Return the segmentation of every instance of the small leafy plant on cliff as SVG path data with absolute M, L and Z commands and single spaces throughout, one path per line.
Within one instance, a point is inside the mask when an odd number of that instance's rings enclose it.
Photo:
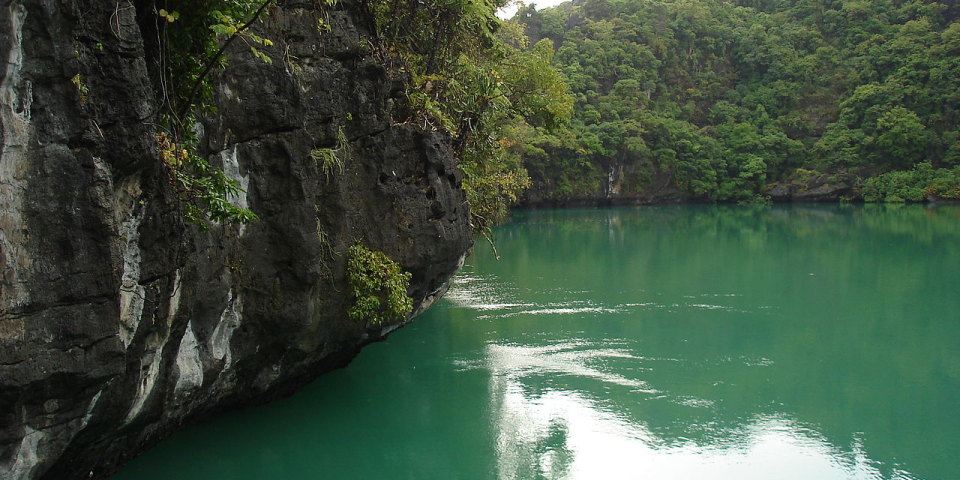
M 244 193 L 238 182 L 227 177 L 221 169 L 211 166 L 207 160 L 193 153 L 192 149 L 186 148 L 176 143 L 166 134 L 161 132 L 157 137 L 157 143 L 162 159 L 169 170 L 172 182 L 180 197 L 184 199 L 184 216 L 190 222 L 195 224 L 202 230 L 207 230 L 210 222 L 243 224 L 251 222 L 257 218 L 255 214 L 249 210 L 234 205 L 228 199 Z
M 77 89 L 79 96 L 81 104 L 85 104 L 87 100 L 87 96 L 89 92 L 88 88 L 84 84 L 79 73 L 70 79 L 71 81 Z
M 403 321 L 412 311 L 412 299 L 406 294 L 411 276 L 409 272 L 403 272 L 399 265 L 381 252 L 371 250 L 359 244 L 355 244 L 348 249 L 347 266 L 347 276 L 352 300 L 352 304 L 348 310 L 348 316 L 354 320 L 376 325 Z
M 310 157 L 319 165 L 328 181 L 335 175 L 343 173 L 344 165 L 344 161 L 343 157 L 349 155 L 349 142 L 341 125 L 338 129 L 337 144 L 335 148 L 320 148 L 311 150 Z

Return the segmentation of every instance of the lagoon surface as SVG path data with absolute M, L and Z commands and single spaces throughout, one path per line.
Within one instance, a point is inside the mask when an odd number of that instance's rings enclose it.
M 176 434 L 125 467 L 114 479 L 262 480 L 267 479 L 386 479 L 778 480 L 957 479 L 960 468 L 960 207 L 839 205 L 758 207 L 702 206 L 520 211 L 495 233 L 500 261 L 481 239 L 445 299 L 384 342 L 367 347 L 349 367 L 324 376 L 293 397 L 272 404 L 228 414 Z

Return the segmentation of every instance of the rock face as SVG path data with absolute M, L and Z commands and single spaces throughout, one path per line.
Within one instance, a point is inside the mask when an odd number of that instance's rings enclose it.
M 862 182 L 857 175 L 843 171 L 825 174 L 813 171 L 798 169 L 795 173 L 785 180 L 770 185 L 765 192 L 775 202 L 822 202 L 855 201 L 862 200 L 862 196 L 857 187 Z
M 607 168 L 606 173 L 596 186 L 596 190 L 557 196 L 555 180 L 542 172 L 531 171 L 532 186 L 526 190 L 517 206 L 521 208 L 536 208 L 655 205 L 689 203 L 703 200 L 685 194 L 677 187 L 674 175 L 653 165 L 654 173 L 642 179 L 637 165 L 626 166 L 615 160 Z
M 276 45 L 264 50 L 274 61 L 267 65 L 239 45 L 230 55 L 230 67 L 214 79 L 218 113 L 200 124 L 203 153 L 247 190 L 231 202 L 252 209 L 261 219 L 247 226 L 218 227 L 204 233 L 185 223 L 156 148 L 156 127 L 150 122 L 156 102 L 139 22 L 155 13 L 138 3 L 97 0 L 5 0 L 0 8 L 0 53 L 6 60 L 0 85 L 3 150 L 0 165 L 0 479 L 101 478 L 170 432 L 224 409 L 266 401 L 287 394 L 325 371 L 345 365 L 364 344 L 378 339 L 399 325 L 364 325 L 345 316 L 350 301 L 345 280 L 346 249 L 356 242 L 385 253 L 413 275 L 409 291 L 418 312 L 439 296 L 471 243 L 468 211 L 452 157 L 441 136 L 395 120 L 403 83 L 388 72 L 369 42 L 368 20 L 346 1 L 322 13 L 315 2 L 280 2 L 256 28 Z M 310 151 L 337 146 L 341 131 L 349 145 L 337 152 L 343 167 L 326 168 Z M 321 15 L 331 30 L 317 31 Z

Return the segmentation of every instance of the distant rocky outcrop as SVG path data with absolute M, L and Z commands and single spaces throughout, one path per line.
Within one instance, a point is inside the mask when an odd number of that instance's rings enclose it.
M 517 206 L 521 208 L 611 206 L 644 205 L 656 205 L 711 202 L 708 198 L 693 196 L 682 191 L 677 185 L 674 176 L 668 172 L 660 171 L 643 182 L 637 183 L 630 178 L 630 170 L 615 163 L 609 173 L 597 186 L 595 191 L 576 193 L 572 195 L 556 196 L 557 187 L 544 178 L 533 174 L 533 185 L 523 196 Z M 824 173 L 812 170 L 796 169 L 789 177 L 768 185 L 761 194 L 778 203 L 788 202 L 807 203 L 849 201 L 863 201 L 863 179 L 870 172 L 857 172 L 839 171 Z
M 0 160 L 0 479 L 65 479 L 102 477 L 173 431 L 222 410 L 266 401 L 289 393 L 324 372 L 344 365 L 365 345 L 400 325 L 368 325 L 348 318 L 349 294 L 345 281 L 346 249 L 357 242 L 385 253 L 413 275 L 409 292 L 418 312 L 439 296 L 472 242 L 468 210 L 451 154 L 442 135 L 396 121 L 404 81 L 385 68 L 365 29 L 370 20 L 346 1 L 321 13 L 318 2 L 279 2 L 256 28 L 276 45 L 263 50 L 274 59 L 270 64 L 255 58 L 239 41 L 230 54 L 229 68 L 213 78 L 218 112 L 198 125 L 202 153 L 246 190 L 230 201 L 255 212 L 261 220 L 245 226 L 222 226 L 203 233 L 185 222 L 156 146 L 157 127 L 152 122 L 158 85 L 152 85 L 139 22 L 154 13 L 139 2 L 91 0 L 6 0 L 0 8 L 0 54 L 6 60 L 0 85 L 3 148 Z M 325 170 L 310 152 L 335 146 L 342 135 L 349 143 L 339 154 L 343 167 Z M 320 14 L 330 29 L 317 29 Z
M 791 176 L 779 182 L 769 185 L 765 192 L 774 202 L 820 202 L 859 201 L 863 199 L 860 190 L 861 178 L 855 174 L 843 171 L 828 173 L 822 173 L 810 170 L 797 169 Z
M 532 186 L 525 191 L 516 206 L 520 208 L 536 208 L 655 205 L 687 203 L 693 201 L 702 201 L 702 199 L 692 199 L 678 188 L 673 174 L 655 167 L 654 173 L 647 178 L 638 179 L 639 170 L 636 165 L 626 166 L 618 162 L 612 162 L 593 190 L 558 193 L 561 188 L 552 181 L 548 173 L 531 171 Z

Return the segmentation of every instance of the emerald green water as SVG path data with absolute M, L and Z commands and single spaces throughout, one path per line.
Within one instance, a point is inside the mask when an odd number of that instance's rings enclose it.
M 177 434 L 127 466 L 116 479 L 671 479 L 802 480 L 863 479 L 957 479 L 960 466 L 960 207 L 800 206 L 759 209 L 703 206 L 520 212 L 496 233 L 500 261 L 480 242 L 445 299 L 385 342 L 368 347 L 348 368 L 326 375 L 297 395 L 273 404 L 230 414 Z

